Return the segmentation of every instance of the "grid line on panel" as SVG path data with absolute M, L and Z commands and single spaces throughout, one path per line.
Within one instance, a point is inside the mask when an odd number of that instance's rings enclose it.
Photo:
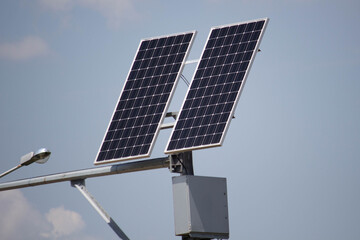
M 153 144 L 158 131 L 173 90 L 193 39 L 195 32 L 189 32 L 174 35 L 142 40 L 137 52 L 120 97 L 114 112 L 96 159 L 95 164 L 149 156 Z
M 263 31 L 267 23 L 267 19 L 262 19 L 249 22 L 220 27 L 213 28 L 210 33 L 199 63 L 178 118 L 165 151 L 167 153 L 172 153 L 191 150 L 201 148 L 221 145 L 227 128 L 230 121 L 244 81 L 254 56 Z

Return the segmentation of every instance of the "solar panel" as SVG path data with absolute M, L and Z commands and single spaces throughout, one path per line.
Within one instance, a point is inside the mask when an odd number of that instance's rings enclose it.
M 267 18 L 247 22 L 212 28 L 186 97 L 166 148 L 165 153 L 169 154 L 222 145 L 228 127 L 245 81 L 258 48 L 259 44 L 268 21 Z
M 131 68 L 109 125 L 96 158 L 94 164 L 99 164 L 145 157 L 149 157 L 156 137 L 164 117 L 177 82 L 194 38 L 196 31 L 183 33 L 142 40 L 140 44 Z

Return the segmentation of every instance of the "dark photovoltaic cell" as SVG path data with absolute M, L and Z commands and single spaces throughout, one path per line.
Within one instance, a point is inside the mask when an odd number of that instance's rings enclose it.
M 179 34 L 142 40 L 139 47 L 113 115 L 95 161 L 95 164 L 107 163 L 117 161 L 145 157 L 149 157 L 154 142 L 166 113 L 172 94 L 179 77 L 195 34 L 195 31 Z
M 233 114 L 237 102 L 246 78 L 255 55 L 258 50 L 258 46 L 268 21 L 268 19 L 262 19 L 253 21 L 213 28 L 210 33 L 199 63 L 176 123 L 165 151 L 168 154 L 221 145 Z

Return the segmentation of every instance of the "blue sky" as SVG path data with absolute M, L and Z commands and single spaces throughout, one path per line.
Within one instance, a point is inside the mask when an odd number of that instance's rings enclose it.
M 0 1 L 0 139 L 1 153 L 0 172 L 5 171 L 18 164 L 20 156 L 45 146 L 53 152 L 47 165 L 32 165 L 21 169 L 3 178 L 0 182 L 92 167 L 97 152 L 139 43 L 143 38 L 194 30 L 198 31 L 189 59 L 199 58 L 210 27 L 268 17 L 270 21 L 245 86 L 223 146 L 219 148 L 194 151 L 195 175 L 227 177 L 231 239 L 294 239 L 337 239 L 351 240 L 360 238 L 360 146 L 360 45 L 360 1 L 289 0 L 242 0 L 238 1 L 224 0 L 179 1 L 80 0 L 30 1 Z M 67 183 L 54 184 L 0 193 L 0 239 L 63 239 L 77 239 L 88 240 L 115 239 L 115 235 L 79 193 Z M 181 239 L 174 236 L 171 175 L 166 169 L 112 176 L 87 180 L 87 187 L 131 239 Z M 162 157 L 170 131 L 164 129 L 159 137 L 151 157 Z M 180 80 L 170 110 L 176 111 L 186 92 L 186 85 Z M 184 70 L 184 74 L 190 81 L 195 66 L 189 65 Z

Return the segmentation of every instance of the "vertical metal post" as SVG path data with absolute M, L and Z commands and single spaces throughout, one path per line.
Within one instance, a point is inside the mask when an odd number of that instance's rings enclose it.
M 170 160 L 170 164 L 171 172 L 175 173 L 179 173 L 182 175 L 194 175 L 193 162 L 192 157 L 192 153 L 190 150 L 189 152 L 185 152 L 173 155 L 171 155 Z
M 184 167 L 184 171 L 180 174 L 183 175 L 194 175 L 193 162 L 192 153 L 190 150 L 189 152 L 185 152 L 180 154 L 181 159 L 182 157 L 182 162 Z
M 193 238 L 185 236 L 182 236 L 182 240 L 212 240 L 209 238 Z
M 193 162 L 192 156 L 192 152 L 190 150 L 189 152 L 185 152 L 181 153 L 178 155 L 180 159 L 181 163 L 183 167 L 183 172 L 182 170 L 181 175 L 194 175 Z M 198 240 L 194 238 L 192 238 L 188 236 L 182 236 L 182 240 Z M 199 240 L 201 240 L 202 239 L 197 239 Z
M 75 180 L 71 181 L 71 185 L 79 190 L 81 193 L 89 202 L 105 221 L 119 237 L 121 239 L 125 240 L 129 240 L 129 239 L 126 235 L 120 228 L 117 224 L 101 206 L 96 200 L 88 191 L 85 186 L 85 180 L 83 179 L 81 180 Z
M 194 175 L 193 160 L 191 151 L 187 152 L 185 152 L 173 155 L 171 155 L 170 162 L 170 166 L 171 172 L 175 173 L 179 173 L 182 175 Z M 207 238 L 195 238 L 188 236 L 182 236 L 182 240 L 211 240 Z

